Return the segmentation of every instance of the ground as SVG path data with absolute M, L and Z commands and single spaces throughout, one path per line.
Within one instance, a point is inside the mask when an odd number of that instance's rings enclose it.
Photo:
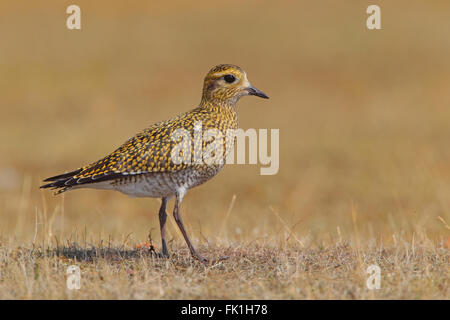
M 157 258 L 151 251 L 123 246 L 81 246 L 74 244 L 43 249 L 39 247 L 10 247 L 3 244 L 0 254 L 0 261 L 2 285 L 2 299 L 32 299 L 37 297 L 47 299 L 253 299 L 437 299 L 448 297 L 449 285 L 448 268 L 449 258 L 448 249 L 432 245 L 425 239 L 416 240 L 414 244 L 400 239 L 396 247 L 387 247 L 374 243 L 365 248 L 357 249 L 344 242 L 321 248 L 307 249 L 288 241 L 277 245 L 260 241 L 252 243 L 230 243 L 226 246 L 218 245 L 200 248 L 209 256 L 228 255 L 228 260 L 208 266 L 192 260 L 185 248 L 178 246 L 172 248 L 176 253 L 169 259 Z M 369 265 L 377 265 L 381 268 L 380 288 L 369 290 L 366 283 L 370 275 L 367 271 Z M 71 264 L 80 267 L 80 289 L 69 290 L 67 286 L 69 279 L 68 268 Z

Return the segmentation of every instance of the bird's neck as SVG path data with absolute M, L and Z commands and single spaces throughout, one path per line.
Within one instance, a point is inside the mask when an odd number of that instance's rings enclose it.
M 231 129 L 237 129 L 238 125 L 238 118 L 235 104 L 206 100 L 202 100 L 198 108 L 202 113 L 206 113 L 211 120 L 215 120 L 210 123 L 220 124 L 220 130 Z
M 228 112 L 235 113 L 236 111 L 236 104 L 234 101 L 222 100 L 215 100 L 207 99 L 203 98 L 199 106 L 201 108 L 207 109 L 211 111 L 212 112 Z

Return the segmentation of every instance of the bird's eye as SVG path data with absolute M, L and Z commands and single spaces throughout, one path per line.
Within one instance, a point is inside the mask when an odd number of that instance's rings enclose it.
M 224 80 L 228 83 L 233 83 L 236 79 L 234 75 L 229 74 L 224 76 Z

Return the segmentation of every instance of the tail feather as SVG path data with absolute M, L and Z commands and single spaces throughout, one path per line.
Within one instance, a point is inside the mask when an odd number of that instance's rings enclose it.
M 42 189 L 50 188 L 53 190 L 57 190 L 54 194 L 59 194 L 66 191 L 78 186 L 101 182 L 103 181 L 114 180 L 123 177 L 123 173 L 114 173 L 112 172 L 93 175 L 86 177 L 80 177 L 80 176 L 85 168 L 82 168 L 66 173 L 51 177 L 44 180 L 44 182 L 50 182 L 39 187 Z
M 54 181 L 63 180 L 67 178 L 71 178 L 79 173 L 84 169 L 80 168 L 79 169 L 66 173 L 51 177 L 44 180 L 44 182 Z M 41 188 L 44 187 L 43 185 Z
M 73 177 L 80 173 L 80 172 L 84 169 L 80 168 L 79 169 L 66 173 L 51 177 L 48 178 L 43 181 L 46 182 L 51 182 L 40 186 L 41 189 L 50 188 L 53 190 L 57 190 L 55 193 L 55 195 L 69 190 L 73 187 L 69 185 L 66 183 L 73 179 Z

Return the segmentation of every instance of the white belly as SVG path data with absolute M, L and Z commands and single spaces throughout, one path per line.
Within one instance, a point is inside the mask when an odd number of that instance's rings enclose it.
M 217 174 L 221 170 L 223 166 L 216 168 L 208 168 L 211 170 L 205 171 L 198 171 L 193 168 L 185 170 L 181 172 L 167 173 L 156 173 L 133 175 L 124 176 L 122 179 L 111 181 L 107 181 L 80 186 L 81 187 L 119 191 L 132 197 L 150 197 L 155 198 L 170 197 L 174 195 L 180 190 L 187 190 L 205 182 Z
M 133 197 L 151 197 L 156 198 L 167 197 L 171 196 L 175 194 L 177 189 L 183 186 L 179 185 L 172 182 L 169 176 L 160 174 L 158 175 L 146 176 L 138 177 L 134 180 L 132 176 L 129 181 L 127 180 L 119 181 L 113 184 L 113 189 Z

